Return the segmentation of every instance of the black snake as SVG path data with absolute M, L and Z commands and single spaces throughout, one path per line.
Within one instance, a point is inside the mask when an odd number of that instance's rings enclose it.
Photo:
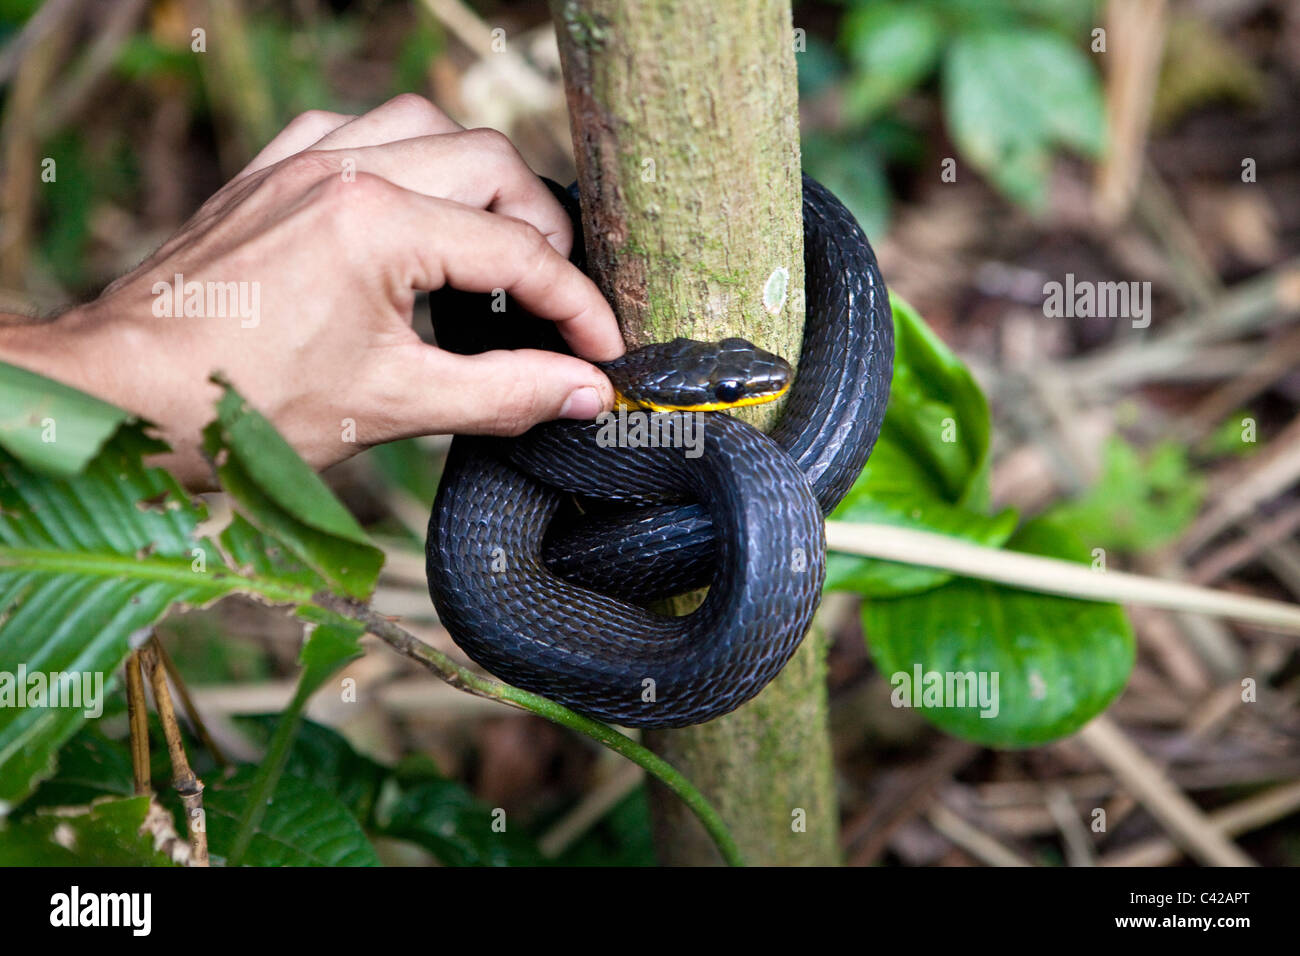
M 602 447 L 600 423 L 551 422 L 512 440 L 459 436 L 453 441 L 428 527 L 427 568 L 430 592 L 443 624 L 466 653 L 496 675 L 590 716 L 627 726 L 668 727 L 704 722 L 735 709 L 775 677 L 797 648 L 817 606 L 824 577 L 824 517 L 841 500 L 865 464 L 880 429 L 892 376 L 893 328 L 887 292 L 868 241 L 850 213 L 829 191 L 805 175 L 803 182 L 807 315 L 802 353 L 782 418 L 768 436 L 719 411 L 679 412 L 662 417 L 663 436 L 679 447 Z M 783 387 L 779 359 L 735 339 L 709 345 L 680 340 L 607 364 L 618 390 L 650 389 L 653 406 L 707 408 L 744 404 L 746 396 Z M 462 352 L 543 344 L 562 349 L 548 322 L 486 313 L 485 297 L 444 291 L 433 310 L 439 346 Z M 657 598 L 706 585 L 709 593 L 697 611 L 676 618 L 643 607 Z M 575 220 L 575 261 L 582 265 L 580 224 L 573 196 L 554 187 Z M 696 458 L 682 453 L 695 423 L 703 426 Z

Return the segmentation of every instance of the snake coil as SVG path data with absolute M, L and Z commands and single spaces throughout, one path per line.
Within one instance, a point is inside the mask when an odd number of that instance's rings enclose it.
M 444 626 L 469 656 L 499 677 L 591 716 L 625 726 L 670 727 L 705 722 L 735 709 L 772 681 L 797 648 L 817 606 L 825 571 L 824 517 L 840 501 L 863 467 L 880 431 L 892 375 L 893 330 L 887 292 L 869 243 L 850 213 L 822 185 L 803 177 L 807 319 L 798 370 L 782 419 L 768 436 L 723 413 L 705 412 L 700 457 L 686 457 L 679 447 L 601 447 L 599 423 L 551 421 L 514 440 L 458 436 L 453 441 L 429 523 L 426 553 L 430 593 Z M 486 316 L 485 298 L 444 290 L 433 309 L 438 345 L 464 353 L 504 347 L 563 347 L 550 324 L 528 317 Z M 678 618 L 652 613 L 643 603 L 708 584 L 709 592 L 698 610 Z M 553 187 L 575 221 L 575 262 L 583 266 L 580 219 L 573 194 Z M 682 429 L 685 420 L 669 418 L 666 427 Z M 491 323 L 491 342 L 479 330 Z

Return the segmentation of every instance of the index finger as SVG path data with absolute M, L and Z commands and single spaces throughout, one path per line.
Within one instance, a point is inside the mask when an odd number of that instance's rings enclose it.
M 349 206 L 368 220 L 352 233 L 373 236 L 397 262 L 408 262 L 414 271 L 411 281 L 416 288 L 431 290 L 447 284 L 468 292 L 506 291 L 533 315 L 553 321 L 575 354 L 592 361 L 605 361 L 618 357 L 626 350 L 614 313 L 595 283 L 557 251 L 540 231 L 527 222 L 405 189 L 379 177 L 360 173 L 354 182 L 345 184 L 333 179 L 319 187 L 339 194 L 359 187 L 372 191 Z

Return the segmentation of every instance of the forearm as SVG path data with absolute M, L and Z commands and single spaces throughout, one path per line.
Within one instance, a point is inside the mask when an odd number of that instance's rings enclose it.
M 164 438 L 180 453 L 160 462 L 178 472 L 187 483 L 203 485 L 211 481 L 196 452 L 205 406 L 209 417 L 219 389 L 202 381 L 186 382 L 177 357 L 166 355 L 152 339 L 147 329 L 117 318 L 113 321 L 96 302 L 69 310 L 51 321 L 35 321 L 28 317 L 0 313 L 0 361 L 22 367 L 102 399 L 160 427 Z M 210 402 L 196 402 L 199 393 L 210 390 Z

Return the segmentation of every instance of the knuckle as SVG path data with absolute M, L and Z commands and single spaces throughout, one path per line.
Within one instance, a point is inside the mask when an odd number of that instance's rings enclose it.
M 298 114 L 288 125 L 286 129 L 318 139 L 326 135 L 349 117 L 343 114 L 332 112 L 327 110 L 313 109 Z
M 486 154 L 494 160 L 512 162 L 521 160 L 520 154 L 507 135 L 500 131 L 489 127 L 478 127 L 465 132 L 463 136 L 475 150 Z
M 446 124 L 448 118 L 445 113 L 426 98 L 414 93 L 407 92 L 396 95 L 378 108 L 380 110 L 394 114 L 422 129 L 432 130 L 440 128 Z
M 527 266 L 533 268 L 540 266 L 552 250 L 546 236 L 532 224 L 524 220 L 511 218 L 512 240 L 520 252 L 520 261 Z
M 373 216 L 377 209 L 385 207 L 393 188 L 387 181 L 377 175 L 366 173 L 357 173 L 354 179 L 349 181 L 341 177 L 334 177 L 322 183 L 319 188 L 318 197 L 326 212 L 337 221 L 344 220 L 349 225 L 355 216 Z

